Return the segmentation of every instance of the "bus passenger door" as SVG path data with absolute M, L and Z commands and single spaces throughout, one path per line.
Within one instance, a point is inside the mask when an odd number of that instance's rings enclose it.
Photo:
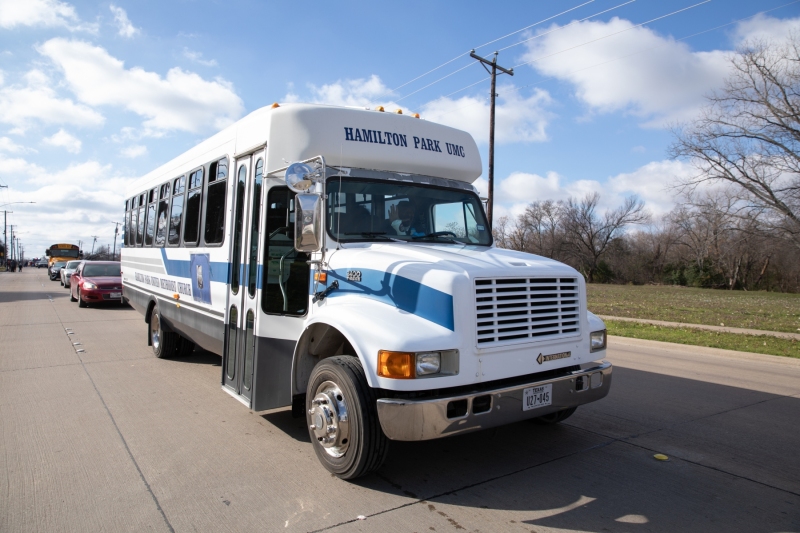
M 233 219 L 228 290 L 228 316 L 225 332 L 225 345 L 223 361 L 223 385 L 241 401 L 250 407 L 252 396 L 256 322 L 258 313 L 256 300 L 257 266 L 262 188 L 263 172 L 263 151 L 236 161 L 236 176 L 233 188 Z

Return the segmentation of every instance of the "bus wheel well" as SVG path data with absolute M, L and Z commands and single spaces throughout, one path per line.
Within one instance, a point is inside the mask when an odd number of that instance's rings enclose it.
M 341 332 L 329 324 L 317 323 L 306 329 L 298 342 L 298 346 L 295 355 L 293 383 L 293 394 L 295 398 L 304 396 L 312 370 L 321 360 L 338 355 L 348 355 L 357 356 L 355 349 Z
M 149 324 L 151 319 L 152 312 L 156 304 L 155 300 L 151 300 L 148 305 L 145 315 L 145 322 Z

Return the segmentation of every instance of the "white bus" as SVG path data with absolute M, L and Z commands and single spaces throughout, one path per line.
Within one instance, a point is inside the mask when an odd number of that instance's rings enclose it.
M 389 440 L 416 441 L 455 435 L 530 418 L 553 424 L 571 415 L 577 406 L 605 397 L 611 385 L 612 365 L 605 361 L 606 337 L 604 322 L 587 310 L 583 276 L 569 266 L 538 256 L 496 248 L 474 183 L 483 169 L 476 144 L 468 133 L 411 116 L 383 111 L 299 104 L 275 105 L 258 110 L 137 181 L 126 200 L 126 228 L 122 259 L 124 298 L 145 316 L 149 342 L 158 358 L 190 354 L 195 345 L 222 356 L 221 388 L 255 412 L 292 405 L 294 415 L 305 416 L 316 455 L 329 472 L 350 480 L 378 468 L 386 458 Z

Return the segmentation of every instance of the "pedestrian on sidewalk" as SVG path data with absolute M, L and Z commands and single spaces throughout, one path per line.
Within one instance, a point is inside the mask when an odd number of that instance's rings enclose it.
M 18 272 L 21 272 L 23 267 L 23 263 L 24 262 L 20 261 L 18 267 Z

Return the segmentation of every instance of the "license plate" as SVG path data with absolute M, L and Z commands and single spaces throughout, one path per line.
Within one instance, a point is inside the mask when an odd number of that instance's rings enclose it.
M 523 411 L 525 411 L 551 405 L 552 403 L 552 384 L 541 385 L 541 386 L 526 388 L 523 392 Z
M 109 297 L 113 299 L 116 298 L 121 298 L 122 296 L 123 295 L 119 292 L 113 292 L 109 294 Z

